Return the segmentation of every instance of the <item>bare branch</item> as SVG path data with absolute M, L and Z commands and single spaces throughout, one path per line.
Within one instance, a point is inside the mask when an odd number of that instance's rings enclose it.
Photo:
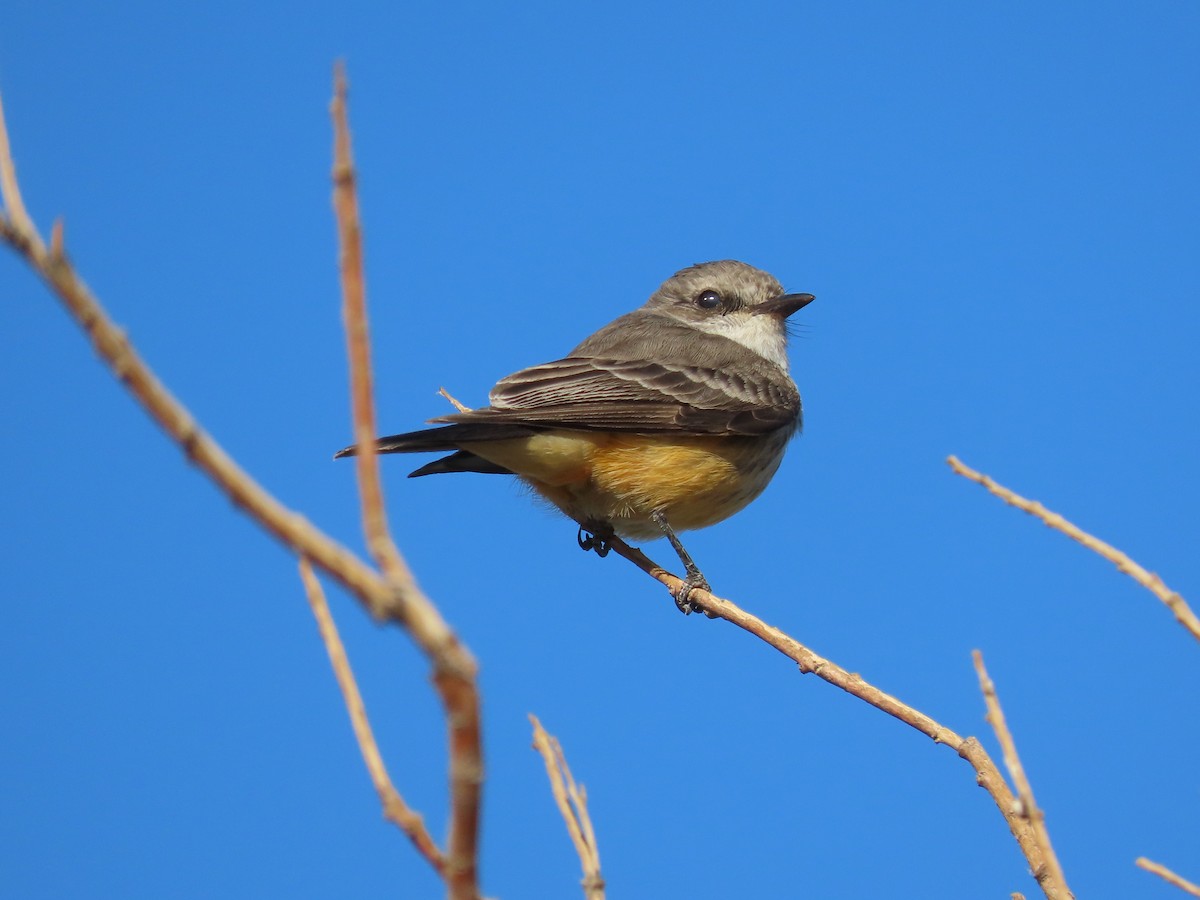
M 357 451 L 355 455 L 366 539 L 371 553 L 393 589 L 398 603 L 421 610 L 421 615 L 437 614 L 431 602 L 424 596 L 391 537 L 386 520 L 375 441 L 376 427 L 362 257 L 362 241 L 346 104 L 347 83 L 342 65 L 335 68 L 331 113 L 334 129 L 333 203 L 338 224 L 343 310 L 351 372 L 353 421 Z M 469 900 L 477 895 L 477 862 L 480 796 L 484 776 L 476 663 L 447 626 L 444 640 L 435 657 L 434 681 L 442 702 L 449 731 L 451 792 L 450 831 L 445 873 L 452 899 Z
M 1041 849 L 1046 871 L 1046 883 L 1052 883 L 1067 896 L 1070 896 L 1062 869 L 1053 850 L 1043 812 L 1036 805 L 1031 785 L 1022 766 L 1012 734 L 1008 727 L 993 683 L 986 671 L 981 652 L 975 649 L 972 654 L 981 689 L 988 712 L 986 718 L 993 729 L 1001 746 L 1005 762 L 1017 791 L 1017 814 L 1030 823 Z
M 377 433 L 366 306 L 361 233 L 346 105 L 347 83 L 342 65 L 335 68 L 334 96 L 330 109 L 334 127 L 333 204 L 338 228 L 340 279 L 343 297 L 342 311 L 350 369 L 353 427 L 357 451 L 354 457 L 359 485 L 364 529 L 369 550 L 382 571 L 396 586 L 402 598 L 413 592 L 413 576 L 401 558 L 389 532 L 383 498 L 375 439 Z
M 706 612 L 731 623 L 763 641 L 797 664 L 802 674 L 811 673 L 903 722 L 940 744 L 950 747 L 975 769 L 977 782 L 992 797 L 1049 900 L 1070 900 L 1071 896 L 1046 880 L 1047 869 L 1041 848 L 1028 821 L 1017 814 L 1015 798 L 996 765 L 979 742 L 973 737 L 964 738 L 931 718 L 870 684 L 857 674 L 849 672 L 817 654 L 793 638 L 725 599 L 695 588 L 688 597 Z M 614 537 L 610 542 L 613 550 L 667 587 L 674 595 L 684 582 L 653 562 L 641 551 Z
M 5 213 L 14 229 L 28 241 L 32 241 L 39 250 L 44 250 L 36 228 L 29 216 L 23 203 L 10 146 L 5 121 L 2 98 L 0 98 L 0 195 Z
M 1172 885 L 1195 897 L 1200 897 L 1200 886 L 1181 877 L 1169 869 L 1144 857 L 1139 857 L 1134 863 L 1143 869 L 1159 876 Z
M 358 557 L 278 501 L 241 468 L 199 426 L 188 411 L 157 378 L 76 273 L 67 258 L 60 232 L 49 252 L 24 212 L 6 140 L 0 148 L 0 177 L 12 181 L 4 187 L 5 217 L 0 218 L 0 236 L 42 277 L 88 337 L 98 355 L 193 464 L 206 474 L 238 507 L 296 553 L 306 557 L 354 595 L 375 618 L 401 624 L 430 662 L 451 730 L 452 832 L 445 872 L 454 900 L 472 900 L 477 896 L 475 863 L 479 787 L 482 781 L 475 661 L 414 580 L 407 595 L 398 591 L 395 582 L 382 578 Z
M 417 850 L 441 876 L 445 873 L 445 860 L 441 851 L 427 831 L 421 816 L 410 808 L 396 789 L 387 771 L 377 744 L 347 656 L 328 606 L 324 593 L 308 559 L 302 556 L 299 561 L 301 578 L 344 701 L 365 765 L 382 804 L 384 816 L 398 826 L 409 838 Z
M 447 391 L 447 389 L 443 387 L 439 387 L 438 394 L 444 398 L 454 406 L 458 412 L 470 412 L 471 409 L 459 401 Z
M 553 795 L 580 860 L 584 876 L 582 883 L 586 900 L 604 900 L 605 884 L 601 872 L 598 848 L 594 831 L 586 803 L 586 793 L 582 786 L 576 785 L 562 749 L 556 738 L 546 732 L 537 717 L 530 713 L 529 718 L 533 727 L 533 746 L 541 755 L 545 764 Z
M 1120 550 L 1083 531 L 1060 515 L 1047 509 L 1039 502 L 1031 501 L 1000 485 L 988 476 L 970 468 L 952 455 L 946 460 L 954 472 L 984 487 L 991 493 L 1009 504 L 1041 520 L 1045 525 L 1066 535 L 1111 562 L 1123 573 L 1128 575 L 1152 593 L 1169 608 L 1183 627 L 1200 641 L 1200 620 L 1181 595 L 1168 588 L 1159 576 L 1145 569 Z

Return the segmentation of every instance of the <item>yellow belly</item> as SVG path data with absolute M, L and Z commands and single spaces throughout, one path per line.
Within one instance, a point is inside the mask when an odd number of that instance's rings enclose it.
M 681 531 L 709 526 L 739 511 L 761 493 L 779 466 L 789 434 L 783 433 L 757 437 L 609 435 L 575 431 L 555 431 L 512 440 L 463 445 L 473 453 L 515 472 L 541 496 L 577 521 L 609 522 L 619 535 L 644 539 L 661 535 L 650 514 L 661 509 L 674 530 Z

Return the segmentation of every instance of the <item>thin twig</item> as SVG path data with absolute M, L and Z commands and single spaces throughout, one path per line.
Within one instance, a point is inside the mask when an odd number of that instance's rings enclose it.
M 362 257 L 362 241 L 346 103 L 347 83 L 342 65 L 335 67 L 331 114 L 334 128 L 333 203 L 338 224 L 343 310 L 351 372 L 353 422 L 357 448 L 356 461 L 365 533 L 369 549 L 395 592 L 398 603 L 430 607 L 391 537 L 386 518 L 375 443 L 376 427 Z M 470 900 L 477 895 L 477 867 L 479 811 L 483 777 L 483 761 L 476 663 L 448 627 L 435 661 L 434 681 L 443 705 L 449 731 L 451 795 L 450 832 L 444 873 L 453 900 Z
M 471 409 L 459 401 L 449 393 L 445 387 L 439 387 L 438 394 L 444 398 L 454 406 L 459 413 L 471 412 Z
M 986 719 L 992 727 L 1001 746 L 1005 763 L 1017 792 L 1018 802 L 1017 814 L 1029 822 L 1036 835 L 1047 871 L 1047 881 L 1059 886 L 1062 891 L 1069 893 L 1063 872 L 1052 847 L 1043 811 L 1037 806 L 1029 780 L 1021 763 L 1014 739 L 1007 725 L 994 684 L 986 671 L 981 651 L 973 650 L 972 656 L 987 709 Z
M 1181 596 L 1167 587 L 1159 576 L 1145 569 L 1120 550 L 1082 530 L 1059 514 L 1051 511 L 1038 502 L 1029 500 L 1002 486 L 988 476 L 968 467 L 952 455 L 946 460 L 954 472 L 984 487 L 991 493 L 1011 505 L 1041 520 L 1045 525 L 1066 535 L 1111 562 L 1122 572 L 1150 591 L 1168 607 L 1182 626 L 1200 641 L 1200 619 Z
M 1070 900 L 1071 895 L 1049 882 L 1042 851 L 1029 822 L 1017 814 L 1015 798 L 996 765 L 978 740 L 972 737 L 964 738 L 926 715 L 868 683 L 858 674 L 849 672 L 728 600 L 695 588 L 688 598 L 713 616 L 723 619 L 757 637 L 796 663 L 802 675 L 811 673 L 917 730 L 939 744 L 945 744 L 975 769 L 977 783 L 992 797 L 1048 900 Z M 614 537 L 610 543 L 615 552 L 664 585 L 674 595 L 685 582 L 653 562 L 641 551 Z
M 384 816 L 398 826 L 409 838 L 417 850 L 441 876 L 445 873 L 445 858 L 428 832 L 421 816 L 409 807 L 395 787 L 387 771 L 369 722 L 364 703 L 323 591 L 308 559 L 302 556 L 299 561 L 300 572 L 310 606 L 316 619 L 320 635 L 328 653 L 365 765 L 382 804 Z
M 335 67 L 333 99 L 330 108 L 334 128 L 333 205 L 338 230 L 340 281 L 343 295 L 342 312 L 350 371 L 352 422 L 357 450 L 355 459 L 365 534 L 371 555 L 389 580 L 395 582 L 402 601 L 413 591 L 412 574 L 402 559 L 390 535 L 385 511 L 375 438 L 377 434 L 365 293 L 362 241 L 346 103 L 347 86 L 343 66 Z
M 13 227 L 27 239 L 35 243 L 38 249 L 44 251 L 36 228 L 25 208 L 17 179 L 14 160 L 10 147 L 5 120 L 2 98 L 0 98 L 0 198 L 3 202 L 3 208 Z
M 1200 897 L 1200 886 L 1183 878 L 1161 864 L 1154 862 L 1145 857 L 1139 857 L 1134 863 L 1143 869 L 1159 876 L 1172 885 L 1195 897 Z
M 555 800 L 580 860 L 584 876 L 582 882 L 586 900 L 605 900 L 605 883 L 601 873 L 599 855 L 594 831 L 586 803 L 586 793 L 582 787 L 576 785 L 558 739 L 547 733 L 536 716 L 530 713 L 529 718 L 533 728 L 533 746 L 542 756 Z

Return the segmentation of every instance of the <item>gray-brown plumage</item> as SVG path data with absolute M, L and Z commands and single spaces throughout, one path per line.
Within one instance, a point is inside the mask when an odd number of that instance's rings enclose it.
M 711 525 L 742 508 L 762 491 L 779 464 L 785 445 L 801 426 L 801 397 L 787 370 L 785 318 L 814 299 L 808 294 L 787 294 L 773 276 L 740 262 L 725 260 L 685 268 L 659 287 L 644 306 L 617 319 L 583 341 L 567 357 L 509 374 L 492 388 L 488 407 L 434 418 L 435 427 L 378 439 L 380 453 L 452 451 L 410 474 L 414 476 L 465 471 L 517 475 L 576 521 L 636 538 L 666 534 L 685 558 L 674 531 Z M 687 557 L 690 584 L 704 581 L 692 563 Z M 350 446 L 336 455 L 354 453 Z

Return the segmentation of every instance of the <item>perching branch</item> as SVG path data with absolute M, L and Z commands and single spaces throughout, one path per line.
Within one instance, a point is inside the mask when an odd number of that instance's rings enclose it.
M 700 589 L 693 589 L 688 598 L 711 617 L 724 619 L 750 633 L 797 663 L 802 674 L 811 673 L 918 730 L 936 743 L 945 744 L 955 751 L 975 769 L 977 782 L 993 798 L 1044 892 L 1049 900 L 1069 900 L 1073 895 L 1052 879 L 1053 867 L 1048 864 L 1028 820 L 1021 815 L 1015 798 L 994 762 L 980 743 L 973 737 L 964 738 L 915 709 L 820 656 L 794 639 L 729 601 Z M 661 583 L 675 596 L 685 582 L 656 564 L 642 551 L 613 536 L 607 540 L 615 552 Z M 470 411 L 443 387 L 438 392 L 461 412 Z
M 605 900 L 605 883 L 601 873 L 598 848 L 594 831 L 586 803 L 586 790 L 575 782 L 561 747 L 556 738 L 546 732 L 537 717 L 530 713 L 529 718 L 533 727 L 533 746 L 543 758 L 554 798 L 580 860 L 584 875 L 582 882 L 585 900 Z
M 977 782 L 992 798 L 1005 820 L 1048 900 L 1070 900 L 1071 895 L 1051 880 L 1044 853 L 1029 822 L 1019 814 L 1013 793 L 1005 782 L 995 763 L 975 737 L 964 738 L 922 713 L 817 654 L 793 638 L 725 599 L 695 588 L 688 597 L 706 612 L 725 620 L 757 637 L 796 663 L 802 674 L 811 673 L 905 723 L 940 744 L 944 744 L 954 750 L 975 769 Z M 641 551 L 614 537 L 610 542 L 614 551 L 663 584 L 674 594 L 685 582 L 653 562 Z
M 1018 799 L 1016 813 L 1029 823 L 1040 846 L 1047 871 L 1046 882 L 1054 884 L 1056 889 L 1071 897 L 1062 869 L 1053 850 L 1043 812 L 1036 804 L 1031 786 L 1020 760 L 1014 739 L 1007 725 L 994 683 L 987 674 L 981 652 L 975 649 L 972 655 L 987 709 L 986 719 L 992 727 L 1001 746 L 1005 763 L 1017 792 Z
M 1168 588 L 1159 576 L 1145 569 L 1123 552 L 1083 531 L 1060 515 L 1045 508 L 1041 503 L 1029 500 L 1000 485 L 988 476 L 970 468 L 952 455 L 946 460 L 954 472 L 984 487 L 991 493 L 1009 504 L 1039 519 L 1047 526 L 1061 532 L 1114 564 L 1117 568 L 1151 592 L 1171 610 L 1180 624 L 1200 641 L 1200 619 L 1191 609 L 1182 596 Z

